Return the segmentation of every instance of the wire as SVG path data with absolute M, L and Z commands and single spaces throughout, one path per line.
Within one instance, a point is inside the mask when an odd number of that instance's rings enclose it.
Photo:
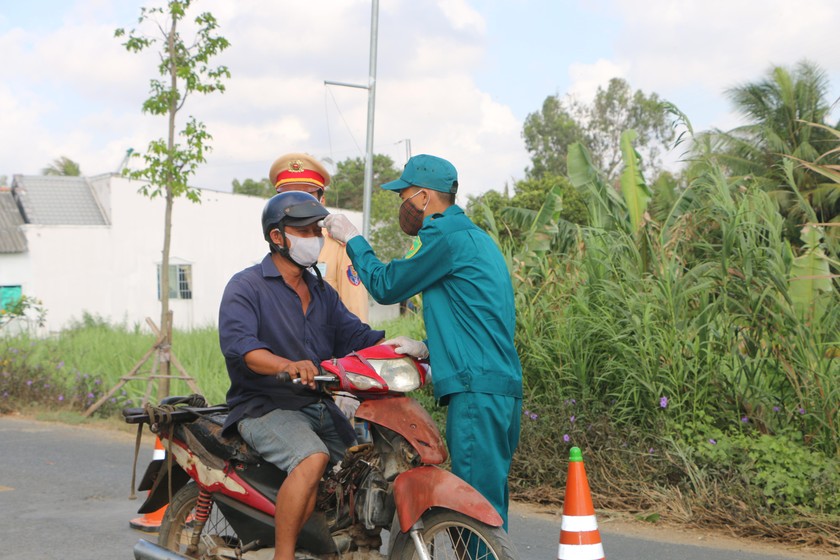
M 359 154 L 363 156 L 364 152 L 361 148 L 356 138 L 348 124 L 332 92 L 327 84 L 324 85 L 332 98 L 337 110 L 343 121 L 347 130 L 351 137 L 359 153 Z

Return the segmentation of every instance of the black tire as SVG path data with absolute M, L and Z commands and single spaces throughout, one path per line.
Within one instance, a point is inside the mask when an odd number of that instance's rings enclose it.
M 179 554 L 193 558 L 200 558 L 205 553 L 203 541 L 199 541 L 199 550 L 188 554 L 187 550 L 193 530 L 193 521 L 195 514 L 195 508 L 199 495 L 199 488 L 194 482 L 190 482 L 175 494 L 165 513 L 160 526 L 158 544 Z M 240 544 L 237 536 L 217 507 L 213 503 L 207 523 L 203 526 L 202 535 L 209 535 L 218 536 L 228 544 L 235 546 Z
M 422 516 L 423 528 L 422 537 L 428 549 L 431 560 L 518 560 L 519 556 L 508 535 L 501 527 L 492 527 L 461 513 L 445 509 L 431 509 Z M 389 560 L 420 560 L 410 534 L 397 531 L 390 534 L 394 540 L 389 556 Z

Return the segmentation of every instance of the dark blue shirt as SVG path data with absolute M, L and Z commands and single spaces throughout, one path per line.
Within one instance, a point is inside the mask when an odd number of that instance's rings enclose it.
M 226 399 L 231 411 L 224 425 L 225 431 L 244 417 L 259 417 L 275 409 L 295 410 L 319 400 L 323 395 L 304 386 L 279 382 L 275 377 L 254 373 L 245 363 L 244 356 L 253 350 L 264 349 L 291 361 L 309 360 L 318 365 L 325 359 L 344 356 L 352 352 L 375 344 L 384 337 L 384 331 L 373 330 L 345 307 L 334 289 L 325 283 L 320 284 L 313 274 L 304 271 L 303 277 L 310 291 L 311 299 L 305 315 L 298 295 L 283 279 L 269 255 L 260 263 L 235 274 L 226 286 L 220 306 L 219 325 L 220 342 L 231 383 Z

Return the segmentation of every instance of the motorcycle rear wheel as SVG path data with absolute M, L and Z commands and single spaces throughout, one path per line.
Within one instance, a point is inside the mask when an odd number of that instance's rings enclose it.
M 492 527 L 459 512 L 443 509 L 433 509 L 422 516 L 423 526 L 422 537 L 428 549 L 431 560 L 518 560 L 519 557 L 507 533 L 501 527 Z M 389 560 L 420 560 L 410 534 L 397 532 L 389 556 Z
M 170 550 L 191 558 L 205 558 L 207 553 L 205 541 L 199 540 L 199 549 L 193 553 L 187 555 L 187 550 L 193 530 L 193 520 L 195 516 L 195 508 L 199 495 L 199 489 L 195 482 L 191 482 L 175 493 L 168 507 L 162 520 L 159 532 L 158 544 Z M 231 546 L 237 546 L 241 544 L 238 537 L 214 503 L 207 522 L 202 531 L 202 536 L 209 535 L 223 541 Z

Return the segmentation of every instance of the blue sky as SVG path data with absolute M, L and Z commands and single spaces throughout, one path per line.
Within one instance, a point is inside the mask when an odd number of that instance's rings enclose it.
M 683 0 L 380 0 L 376 109 L 375 150 L 403 164 L 408 138 L 413 153 L 431 153 L 448 158 L 459 168 L 463 193 L 476 194 L 522 178 L 529 161 L 521 136 L 522 122 L 550 95 L 575 95 L 584 101 L 614 76 L 625 78 L 633 88 L 671 100 L 687 114 L 697 130 L 738 125 L 724 94 L 726 88 L 762 77 L 773 64 L 789 65 L 808 57 L 829 73 L 834 97 L 840 89 L 840 35 L 836 31 L 840 8 L 836 0 Z M 232 46 L 221 59 L 233 72 L 226 94 L 191 98 L 185 110 L 205 122 L 214 139 L 212 151 L 194 181 L 197 186 L 229 191 L 232 179 L 261 178 L 277 154 L 300 150 L 334 161 L 363 156 L 367 103 L 365 90 L 325 86 L 323 80 L 367 84 L 370 13 L 370 0 L 239 0 L 197 0 L 197 9 L 213 11 Z M 130 55 L 112 35 L 115 27 L 134 27 L 141 6 L 161 5 L 160 0 L 35 0 L 0 3 L 0 69 L 0 175 L 34 174 L 62 154 L 78 162 L 87 175 L 115 170 L 127 149 L 143 150 L 151 139 L 165 136 L 165 121 L 140 114 L 154 66 L 153 56 Z

